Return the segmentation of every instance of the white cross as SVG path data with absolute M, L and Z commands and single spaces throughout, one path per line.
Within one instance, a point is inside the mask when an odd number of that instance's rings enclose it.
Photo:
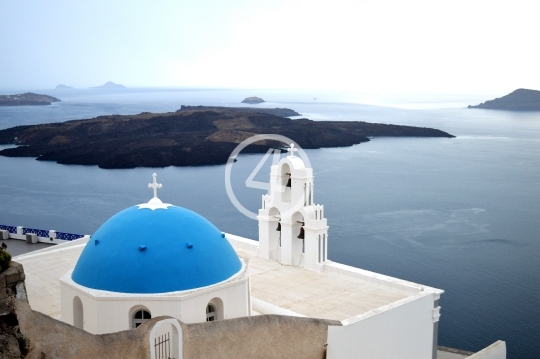
M 158 189 L 162 188 L 162 184 L 158 184 L 156 178 L 157 180 L 157 174 L 155 173 L 153 173 L 153 183 L 149 184 L 148 183 L 148 187 L 153 189 L 154 191 L 154 198 L 157 198 L 157 189 Z
M 294 152 L 299 150 L 295 148 L 294 143 L 291 143 L 290 148 L 286 150 L 289 152 L 291 152 L 291 156 L 290 154 L 291 157 L 295 157 Z

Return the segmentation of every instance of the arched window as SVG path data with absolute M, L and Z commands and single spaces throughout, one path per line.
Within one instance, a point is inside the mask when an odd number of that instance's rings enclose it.
M 209 303 L 206 308 L 206 321 L 213 321 L 217 320 L 217 314 L 215 305 L 213 303 Z
M 76 328 L 83 329 L 84 329 L 84 316 L 83 305 L 81 299 L 77 296 L 75 296 L 73 300 L 73 324 Z
M 221 320 L 225 319 L 224 314 L 224 305 L 222 299 L 221 299 L 217 297 L 211 299 L 208 303 L 206 307 L 206 321 L 214 321 Z
M 150 312 L 144 309 L 141 309 L 134 312 L 132 318 L 132 328 L 134 329 L 136 328 L 146 321 L 152 318 Z

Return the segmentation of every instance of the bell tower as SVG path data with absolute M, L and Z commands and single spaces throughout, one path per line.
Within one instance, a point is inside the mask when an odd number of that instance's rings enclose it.
M 269 193 L 262 196 L 262 206 L 257 217 L 259 222 L 259 256 L 275 260 L 284 265 L 299 266 L 319 272 L 324 270 L 324 263 L 327 258 L 327 250 L 328 228 L 323 206 L 314 204 L 314 191 L 313 172 L 312 168 L 306 168 L 302 159 L 294 155 L 295 147 L 291 144 L 290 155 L 280 160 L 278 165 L 271 166 Z

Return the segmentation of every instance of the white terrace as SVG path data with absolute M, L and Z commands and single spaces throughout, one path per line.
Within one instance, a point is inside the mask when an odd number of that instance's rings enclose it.
M 289 314 L 326 319 L 343 320 L 392 304 L 422 291 L 422 287 L 416 284 L 327 261 L 326 270 L 319 273 L 299 267 L 282 265 L 275 261 L 262 258 L 256 255 L 259 242 L 228 234 L 229 239 L 239 256 L 249 260 L 248 269 L 252 298 L 252 314 Z M 13 259 L 24 265 L 30 305 L 33 309 L 60 320 L 60 285 L 59 278 L 74 267 L 89 238 L 84 238 L 79 240 L 18 256 Z

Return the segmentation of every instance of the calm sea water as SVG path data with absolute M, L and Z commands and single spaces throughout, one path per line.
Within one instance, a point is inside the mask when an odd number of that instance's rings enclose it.
M 314 120 L 358 120 L 439 128 L 458 137 L 451 139 L 399 138 L 377 138 L 368 143 L 350 147 L 307 151 L 315 176 L 315 202 L 324 204 L 329 223 L 329 256 L 332 260 L 444 289 L 438 344 L 473 351 L 479 350 L 499 339 L 507 341 L 508 358 L 536 358 L 540 328 L 540 114 L 467 109 L 463 107 L 488 99 L 459 96 L 392 98 L 373 98 L 335 93 L 321 94 L 268 91 L 165 89 L 144 89 L 107 93 L 91 90 L 47 92 L 63 100 L 51 106 L 0 108 L 0 128 L 113 114 L 131 114 L 147 111 L 174 111 L 182 105 L 215 105 L 238 106 L 240 99 L 256 94 L 270 101 L 263 106 L 291 108 Z M 224 188 L 224 166 L 152 169 L 106 170 L 85 166 L 67 166 L 21 158 L 16 159 L 0 157 L 0 223 L 86 234 L 91 234 L 109 217 L 126 207 L 147 201 L 153 194 L 147 187 L 154 170 L 163 186 L 160 196 L 164 201 L 190 208 L 206 217 L 222 230 L 252 238 L 257 238 L 257 223 L 241 215 L 229 201 Z M 233 166 L 232 179 L 234 191 L 242 204 L 254 212 L 259 208 L 262 191 L 245 187 L 245 181 L 263 156 L 245 155 Z M 257 175 L 255 180 L 268 181 L 269 163 Z M 402 108 L 355 104 L 350 100 L 398 106 Z

